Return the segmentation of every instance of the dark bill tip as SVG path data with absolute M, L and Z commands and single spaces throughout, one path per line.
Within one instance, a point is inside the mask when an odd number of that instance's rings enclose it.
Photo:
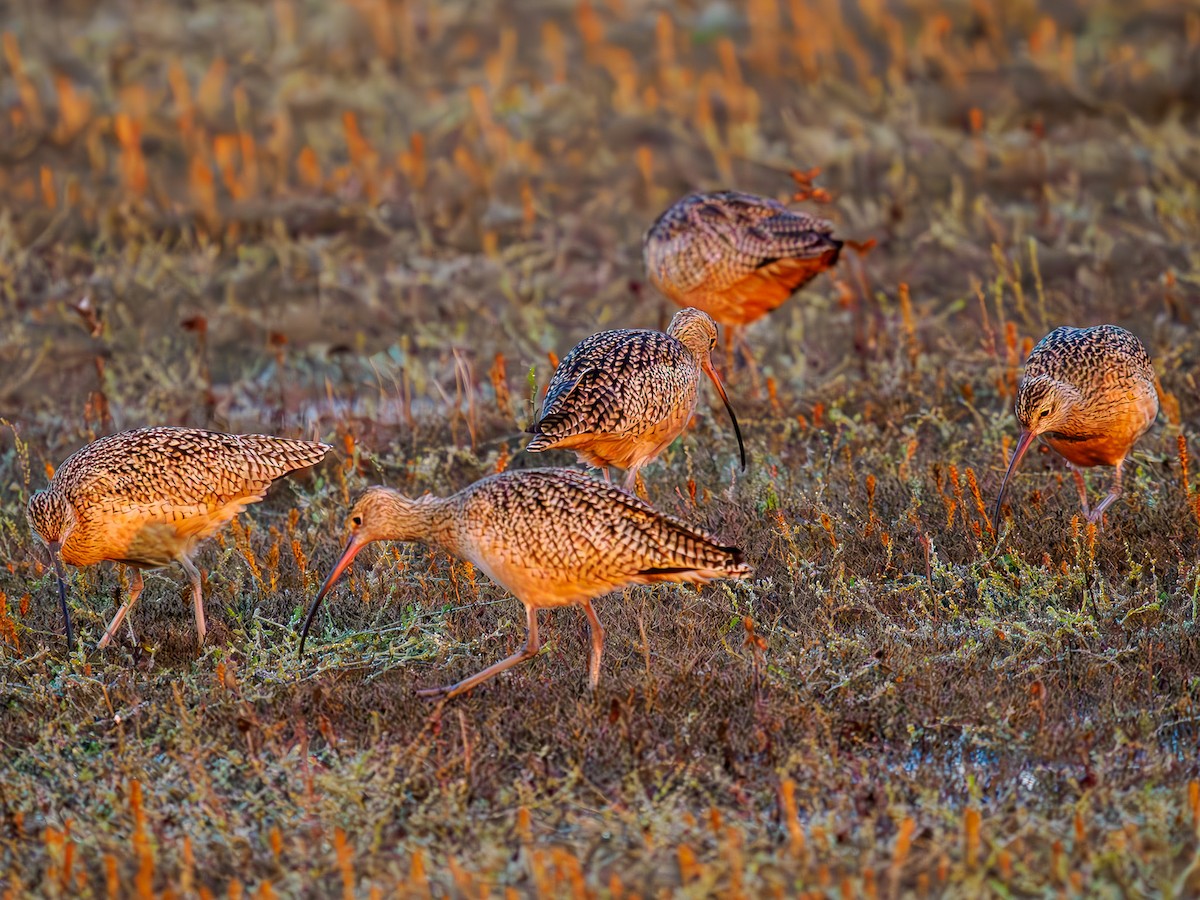
M 60 557 L 61 542 L 55 541 L 47 544 L 57 579 L 60 605 L 64 623 L 64 629 L 68 652 L 74 650 L 74 635 L 69 610 L 65 575 Z
M 366 544 L 357 542 L 356 535 L 352 535 L 348 540 L 341 556 L 323 583 L 308 610 L 302 626 L 298 657 L 303 658 L 306 640 L 312 623 L 324 597 L 350 565 L 357 554 Z
M 997 498 L 992 517 L 993 531 L 999 536 L 1000 518 L 1003 498 L 1006 488 L 1012 474 L 1036 437 L 1034 433 L 1027 429 L 1022 431 L 1019 439 L 1010 461 L 1002 482 Z
M 741 470 L 746 471 L 747 462 L 743 439 L 737 419 L 724 386 L 714 367 L 709 363 L 705 367 L 706 372 L 718 392 L 731 421 L 739 447 Z

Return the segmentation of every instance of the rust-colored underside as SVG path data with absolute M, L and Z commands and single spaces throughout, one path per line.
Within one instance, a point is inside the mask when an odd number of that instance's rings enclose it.
M 1062 440 L 1047 436 L 1043 438 L 1048 445 L 1070 462 L 1078 467 L 1115 466 L 1125 458 L 1133 444 L 1122 436 L 1103 435 L 1080 441 Z
M 838 257 L 838 250 L 832 249 L 820 257 L 807 259 L 782 259 L 761 267 L 723 291 L 712 291 L 702 287 L 676 300 L 682 306 L 693 306 L 703 310 L 723 325 L 741 326 L 751 323 L 779 306 L 820 273 L 832 268 Z
M 690 419 L 691 409 L 680 411 L 680 415 L 670 416 L 648 430 L 636 435 L 622 434 L 600 434 L 589 432 L 568 436 L 552 444 L 555 449 L 569 449 L 575 451 L 584 463 L 598 467 L 615 467 L 626 470 L 644 465 L 663 451 L 684 429 Z
M 83 524 L 67 538 L 62 548 L 62 559 L 70 565 L 84 566 L 107 560 L 119 561 L 143 568 L 153 568 L 165 566 L 186 555 L 201 541 L 213 535 L 237 515 L 244 507 L 261 499 L 261 495 L 254 494 L 236 498 L 226 503 L 209 505 L 199 504 L 186 508 L 178 506 L 153 512 L 138 509 L 116 510 L 103 518 L 97 517 Z

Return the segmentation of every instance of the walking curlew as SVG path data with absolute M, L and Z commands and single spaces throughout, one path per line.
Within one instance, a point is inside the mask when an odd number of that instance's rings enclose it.
M 179 427 L 146 427 L 103 437 L 77 451 L 60 466 L 47 487 L 30 496 L 27 513 L 32 529 L 49 550 L 56 572 L 68 646 L 73 642 L 61 560 L 78 567 L 108 560 L 134 567 L 137 577 L 97 647 L 106 647 L 143 589 L 141 570 L 179 563 L 191 579 L 198 643 L 203 644 L 206 631 L 200 574 L 189 557 L 197 545 L 235 517 L 244 507 L 262 499 L 272 482 L 286 473 L 318 463 L 331 447 L 322 443 L 258 435 L 233 435 Z
M 1072 467 L 1085 516 L 1095 523 L 1122 492 L 1122 466 L 1133 445 L 1150 428 L 1160 410 L 1154 368 L 1145 347 L 1133 333 L 1112 324 L 1087 328 L 1059 327 L 1044 337 L 1031 351 L 1017 390 L 1016 415 L 1023 429 L 999 490 L 993 516 L 993 527 L 998 531 L 1003 495 L 1009 479 L 1035 438 L 1039 437 L 1067 460 Z M 1095 509 L 1090 510 L 1081 467 L 1115 466 L 1115 477 L 1110 491 Z
M 591 640 L 588 680 L 593 691 L 598 683 L 605 633 L 590 601 L 625 586 L 665 581 L 702 583 L 715 578 L 744 578 L 750 571 L 736 548 L 719 545 L 712 537 L 658 511 L 637 497 L 573 469 L 533 469 L 509 471 L 482 479 L 451 496 L 410 498 L 386 487 L 372 487 L 356 502 L 346 522 L 350 535 L 344 551 L 311 604 L 301 630 L 300 654 L 320 602 L 363 547 L 376 540 L 418 541 L 436 545 L 470 562 L 522 601 L 526 608 L 528 637 L 522 650 L 455 684 L 418 692 L 425 697 L 455 697 L 538 653 L 537 611 L 546 607 L 581 606 L 588 618 Z
M 733 424 L 744 470 L 745 452 L 738 423 L 722 383 L 711 362 L 710 354 L 717 341 L 717 328 L 709 314 L 688 307 L 675 314 L 666 332 L 643 329 L 609 330 L 592 335 L 575 346 L 561 361 L 549 384 L 539 418 L 528 430 L 535 435 L 525 449 L 533 453 L 555 448 L 575 450 L 581 462 L 603 468 L 607 480 L 610 465 L 627 470 L 625 489 L 633 490 L 640 468 L 658 456 L 685 429 L 695 410 L 701 373 L 707 374 L 718 392 Z
M 735 330 L 771 312 L 822 271 L 836 265 L 843 242 L 832 236 L 832 223 L 800 211 L 794 211 L 775 200 L 735 191 L 688 194 L 666 210 L 649 229 L 643 238 L 643 258 L 648 277 L 659 290 L 678 305 L 700 308 L 727 328 L 727 343 L 733 339 Z

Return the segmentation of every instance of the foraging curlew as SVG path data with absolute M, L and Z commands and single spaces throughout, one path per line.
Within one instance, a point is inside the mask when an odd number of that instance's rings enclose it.
M 735 191 L 688 194 L 666 210 L 649 229 L 643 238 L 643 259 L 648 276 L 658 289 L 678 305 L 700 308 L 730 330 L 753 322 L 780 305 L 822 271 L 836 265 L 843 242 L 832 236 L 832 223 L 800 211 L 794 211 L 775 200 Z
M 136 568 L 136 579 L 97 647 L 106 647 L 143 589 L 141 570 L 177 563 L 186 571 L 192 584 L 198 643 L 202 645 L 206 633 L 200 574 L 189 557 L 199 543 L 216 532 L 246 506 L 262 499 L 272 482 L 286 473 L 318 463 L 331 447 L 322 443 L 258 435 L 233 435 L 179 427 L 146 427 L 103 437 L 77 451 L 60 466 L 47 487 L 30 496 L 27 513 L 32 529 L 48 548 L 56 571 L 68 646 L 73 646 L 62 561 L 78 567 L 109 560 Z
M 716 344 L 717 328 L 709 314 L 689 307 L 675 314 L 666 332 L 643 329 L 610 330 L 594 334 L 576 345 L 562 360 L 550 381 L 538 420 L 528 430 L 535 435 L 525 449 L 533 453 L 555 448 L 575 450 L 581 462 L 603 468 L 607 480 L 610 465 L 626 469 L 625 489 L 633 490 L 639 469 L 659 455 L 685 429 L 696 407 L 701 373 L 708 375 L 723 401 L 737 436 L 743 470 L 745 455 L 740 428 L 721 381 L 709 357 Z
M 390 488 L 372 487 L 356 502 L 346 522 L 351 534 L 343 552 L 309 608 L 301 631 L 300 654 L 320 602 L 363 547 L 376 540 L 418 541 L 436 545 L 472 563 L 519 599 L 526 606 L 528 637 L 522 650 L 455 684 L 418 692 L 425 696 L 455 696 L 534 656 L 539 650 L 537 611 L 543 607 L 580 606 L 587 615 L 592 642 L 588 680 L 593 691 L 598 683 L 605 634 L 590 601 L 625 586 L 658 582 L 705 582 L 715 578 L 744 578 L 750 571 L 736 548 L 721 546 L 713 538 L 655 510 L 639 498 L 570 468 L 508 471 L 482 479 L 451 496 L 409 498 Z
M 1145 347 L 1133 333 L 1112 324 L 1087 328 L 1059 327 L 1044 337 L 1031 351 L 1017 390 L 1016 415 L 1023 429 L 1002 482 L 993 515 L 993 527 L 998 531 L 1002 500 L 1008 480 L 1035 438 L 1039 437 L 1068 461 L 1074 473 L 1084 513 L 1090 522 L 1098 522 L 1106 508 L 1120 496 L 1122 466 L 1133 445 L 1150 427 L 1159 412 L 1155 370 Z M 1110 491 L 1095 509 L 1090 510 L 1081 467 L 1115 466 L 1115 477 Z

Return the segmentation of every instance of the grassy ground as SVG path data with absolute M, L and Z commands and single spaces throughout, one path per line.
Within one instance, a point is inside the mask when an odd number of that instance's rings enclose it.
M 0 883 L 10 895 L 415 896 L 1195 896 L 1200 894 L 1200 478 L 1186 451 L 1199 452 L 1200 16 L 1184 2 L 806 0 L 667 5 L 636 1 L 470 3 L 69 1 L 6 7 L 0 88 L 0 555 Z M 641 280 L 640 233 L 685 189 L 728 185 L 788 199 L 792 170 L 815 168 L 830 200 L 810 199 L 847 237 L 877 240 L 749 332 L 771 387 L 757 398 L 743 375 L 731 387 L 752 458 L 743 476 L 719 405 L 645 474 L 655 503 L 744 547 L 757 572 L 748 583 L 632 590 L 599 602 L 610 647 L 597 696 L 586 692 L 586 623 L 572 610 L 543 615 L 544 654 L 466 697 L 439 707 L 413 696 L 510 653 L 525 638 L 522 608 L 469 566 L 419 546 L 365 552 L 316 624 L 308 658 L 296 660 L 295 623 L 338 551 L 346 504 L 367 483 L 446 493 L 500 467 L 544 464 L 519 452 L 533 399 L 557 355 L 598 327 L 660 325 L 673 310 Z M 282 484 L 201 554 L 211 638 L 199 654 L 179 572 L 153 573 L 133 618 L 141 644 L 65 656 L 53 582 L 23 520 L 25 498 L 70 451 L 103 432 L 154 422 L 320 436 L 338 444 L 336 459 Z M 1127 491 L 1098 532 L 1083 526 L 1061 460 L 1034 452 L 1015 481 L 998 546 L 985 519 L 1016 431 L 1011 405 L 1021 357 L 1051 326 L 1108 321 L 1136 330 L 1155 358 L 1168 402 L 1127 468 Z M 90 647 L 111 615 L 121 584 L 107 565 L 73 576 L 73 614 Z

